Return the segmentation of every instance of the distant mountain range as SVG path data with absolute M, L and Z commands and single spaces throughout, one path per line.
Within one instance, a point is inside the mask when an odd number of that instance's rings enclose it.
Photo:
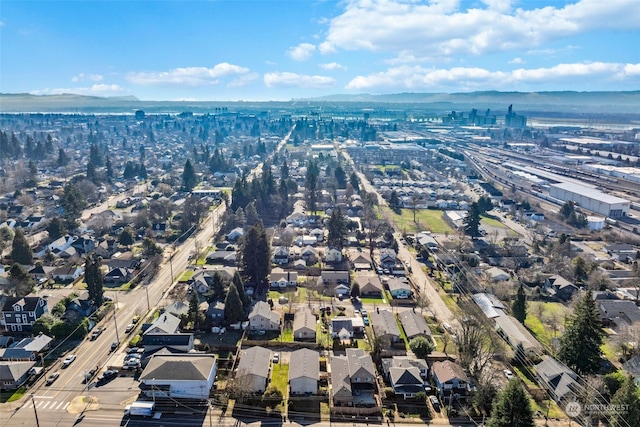
M 0 94 L 0 113 L 36 112 L 97 113 L 132 113 L 140 108 L 149 113 L 178 113 L 186 111 L 197 113 L 215 112 L 224 106 L 230 111 L 248 112 L 288 110 L 292 112 L 331 111 L 360 111 L 368 108 L 383 109 L 400 109 L 440 112 L 455 110 L 460 111 L 469 111 L 475 107 L 480 113 L 490 108 L 497 114 L 505 111 L 512 103 L 515 111 L 520 113 L 543 112 L 555 112 L 563 115 L 602 114 L 640 114 L 640 91 L 608 92 L 577 92 L 573 91 L 531 92 L 478 91 L 465 93 L 403 93 L 382 95 L 360 94 L 338 94 L 320 97 L 294 99 L 290 101 L 253 102 L 241 101 L 142 101 L 133 96 L 111 97 L 100 97 L 71 94 L 51 95 L 15 94 Z

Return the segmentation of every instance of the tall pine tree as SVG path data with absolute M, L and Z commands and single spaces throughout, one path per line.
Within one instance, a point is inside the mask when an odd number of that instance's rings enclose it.
M 20 228 L 16 228 L 14 234 L 12 247 L 11 254 L 11 258 L 16 262 L 20 264 L 26 265 L 32 263 L 32 254 L 30 246 L 25 236 Z
M 490 418 L 487 423 L 487 427 L 535 427 L 535 424 L 529 398 L 519 380 L 514 379 L 509 382 L 504 390 L 499 394 L 494 402 Z
M 93 302 L 97 306 L 101 306 L 103 302 L 103 291 L 104 275 L 101 269 L 101 258 L 94 253 L 86 257 L 85 266 L 85 279 L 89 296 L 89 300 Z
M 232 324 L 240 321 L 244 320 L 244 313 L 243 304 L 241 300 L 236 287 L 235 284 L 231 283 L 225 301 L 224 316 L 225 314 L 225 321 Z
M 266 283 L 271 265 L 271 258 L 270 247 L 263 224 L 259 223 L 249 228 L 244 238 L 241 248 L 241 263 L 243 274 L 249 284 L 254 286 L 257 290 Z
M 597 308 L 591 291 L 587 291 L 579 301 L 576 306 L 573 314 L 568 320 L 568 324 L 563 335 L 560 340 L 560 349 L 558 353 L 558 358 L 575 371 L 582 375 L 598 372 L 602 358 L 602 352 L 601 347 L 603 343 L 604 333 Z
M 612 408 L 614 409 L 611 414 L 610 427 L 617 427 L 640 426 L 640 396 L 638 387 L 632 375 L 628 375 L 625 379 L 620 388 L 614 395 L 611 401 Z
M 515 300 L 512 305 L 512 311 L 513 317 L 515 317 L 520 323 L 524 324 L 526 319 L 527 313 L 527 307 L 526 296 L 522 282 L 518 289 Z

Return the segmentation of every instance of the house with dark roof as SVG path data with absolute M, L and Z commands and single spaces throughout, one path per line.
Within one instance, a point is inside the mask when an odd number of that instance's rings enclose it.
M 216 301 L 211 303 L 210 303 L 208 307 L 206 312 L 206 316 L 211 319 L 212 325 L 216 326 L 220 326 L 224 324 L 225 316 L 224 312 L 225 310 L 225 303 L 221 301 Z
M 272 260 L 274 264 L 281 265 L 285 265 L 289 263 L 291 259 L 291 252 L 289 246 L 277 246 L 273 248 L 273 253 Z
M 120 284 L 124 283 L 130 280 L 132 274 L 127 269 L 123 268 L 114 268 L 107 273 L 104 277 L 104 283 Z
M 316 317 L 307 306 L 302 306 L 296 311 L 292 327 L 293 329 L 294 341 L 311 341 L 315 342 L 316 338 L 316 325 L 317 321 Z
M 362 349 L 347 348 L 345 356 L 335 356 L 331 357 L 331 407 L 338 407 L 345 406 L 350 407 L 355 406 L 369 408 L 379 407 L 380 403 L 375 394 L 377 389 L 376 384 L 376 373 L 371 356 Z
M 432 370 L 433 378 L 442 401 L 448 404 L 454 400 L 466 400 L 470 395 L 470 379 L 459 364 L 448 360 L 436 362 L 432 365 Z
M 18 298 L 12 297 L 6 299 L 2 309 L 1 324 L 4 330 L 8 334 L 31 334 L 33 323 L 44 314 L 48 312 L 47 300 L 40 297 L 28 297 Z
M 319 369 L 319 352 L 309 349 L 304 348 L 294 351 L 290 354 L 289 371 L 289 381 L 290 393 L 293 395 L 315 395 L 318 391 L 318 383 L 320 378 Z
M 535 374 L 541 383 L 550 393 L 553 398 L 557 403 L 574 400 L 579 395 L 581 387 L 577 381 L 577 374 L 568 367 L 550 356 L 544 356 L 543 361 L 535 366 Z
M 559 298 L 564 301 L 569 301 L 575 294 L 578 290 L 578 287 L 576 285 L 559 275 L 553 275 L 545 279 L 544 287 L 548 294 Z
M 352 319 L 341 316 L 338 316 L 331 319 L 330 327 L 330 331 L 332 338 L 338 338 L 342 340 L 349 340 L 353 338 L 354 332 L 353 324 L 352 323 Z
M 428 339 L 432 339 L 432 335 L 429 327 L 423 315 L 410 310 L 399 312 L 398 317 L 405 332 L 407 339 L 411 339 L 420 336 L 422 336 Z
M 390 380 L 390 368 L 394 367 L 403 368 L 414 367 L 418 369 L 420 376 L 426 384 L 428 378 L 429 368 L 427 362 L 423 359 L 418 359 L 414 357 L 406 356 L 393 356 L 390 358 L 382 358 L 381 362 L 384 376 L 388 380 Z
M 401 339 L 401 334 L 394 315 L 391 311 L 384 309 L 382 310 L 378 310 L 370 314 L 371 321 L 374 333 L 376 337 L 381 337 L 391 343 L 399 342 Z
M 53 339 L 46 335 L 41 333 L 38 336 L 25 338 L 7 348 L 0 349 L 0 360 L 15 361 L 32 361 L 37 360 L 44 351 L 48 349 L 50 344 Z
M 321 273 L 321 279 L 324 286 L 334 286 L 339 284 L 343 284 L 349 286 L 350 282 L 350 278 L 349 271 L 343 270 L 323 270 Z
M 416 367 L 411 366 L 405 367 L 398 367 L 392 366 L 389 370 L 389 380 L 396 396 L 402 396 L 403 399 L 414 398 L 418 392 L 424 392 L 425 390 L 423 381 L 420 375 L 420 370 Z
M 266 390 L 268 381 L 270 375 L 271 361 L 271 350 L 259 346 L 255 346 L 250 348 L 242 350 L 236 372 L 236 380 L 240 387 L 246 391 L 261 394 Z
M 209 394 L 214 382 L 217 370 L 217 360 L 214 354 L 177 354 L 175 355 L 156 355 L 151 358 L 139 378 L 141 391 L 148 397 L 157 398 L 184 399 L 196 399 L 205 400 L 209 398 Z
M 640 321 L 640 309 L 633 301 L 627 300 L 606 299 L 602 300 L 596 301 L 596 305 L 600 312 L 600 316 L 604 324 L 618 326 L 630 325 L 636 322 Z
M 271 288 L 278 289 L 283 289 L 289 287 L 297 287 L 298 283 L 298 271 L 286 271 L 280 268 L 275 268 L 271 271 L 269 280 Z
M 158 317 L 152 324 L 145 328 L 143 324 L 143 332 L 141 345 L 144 347 L 146 353 L 154 352 L 160 349 L 165 348 L 171 349 L 176 352 L 186 353 L 194 349 L 194 337 L 192 333 L 180 333 L 179 328 L 181 320 L 177 317 L 167 312 L 165 312 Z

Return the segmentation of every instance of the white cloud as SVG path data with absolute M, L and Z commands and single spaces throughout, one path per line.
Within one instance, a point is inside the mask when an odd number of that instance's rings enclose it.
M 227 87 L 234 88 L 247 86 L 248 85 L 252 82 L 256 80 L 259 76 L 257 73 L 251 73 L 243 75 L 242 75 L 231 80 L 227 85 Z
M 267 87 L 288 87 L 311 88 L 327 88 L 335 86 L 335 79 L 325 76 L 317 76 L 304 75 L 288 72 L 275 72 L 271 73 L 264 74 L 264 82 Z
M 132 72 L 127 75 L 127 80 L 132 83 L 142 85 L 169 85 L 194 87 L 219 84 L 221 78 L 241 75 L 249 73 L 249 69 L 247 68 L 227 63 L 220 63 L 211 68 L 201 67 L 192 67 L 176 68 L 168 71 L 152 72 Z
M 383 72 L 371 74 L 366 76 L 357 76 L 348 83 L 346 88 L 353 90 L 381 89 L 386 88 L 413 90 L 420 90 L 446 88 L 453 88 L 459 90 L 497 89 L 523 85 L 541 83 L 562 83 L 570 84 L 581 78 L 588 79 L 598 78 L 602 80 L 619 81 L 628 80 L 630 84 L 634 84 L 640 75 L 640 64 L 629 64 L 594 62 L 585 63 L 559 64 L 550 68 L 519 69 L 508 71 L 493 71 L 476 67 L 456 67 L 447 69 L 427 68 L 419 66 L 402 66 L 391 68 Z
M 29 92 L 36 95 L 73 94 L 99 96 L 120 95 L 126 90 L 117 84 L 106 84 L 102 83 L 100 84 L 95 84 L 90 87 L 60 88 L 48 88 Z
M 348 68 L 336 62 L 333 62 L 331 63 L 320 64 L 320 67 L 326 70 L 345 70 Z
M 315 45 L 307 43 L 302 43 L 297 46 L 292 47 L 287 51 L 287 55 L 294 60 L 300 62 L 308 60 L 312 56 L 316 49 Z
M 71 81 L 75 83 L 76 82 L 91 81 L 96 82 L 101 81 L 103 80 L 103 76 L 98 74 L 89 74 L 81 73 L 77 75 L 72 77 Z
M 527 62 L 522 59 L 523 58 L 517 57 L 507 62 L 510 64 L 523 64 Z
M 580 0 L 561 7 L 549 6 L 526 10 L 519 8 L 514 9 L 509 0 L 484 0 L 485 6 L 477 5 L 464 10 L 460 10 L 460 2 L 455 0 L 437 2 L 393 0 L 353 0 L 347 2 L 343 12 L 331 20 L 325 40 L 319 44 L 319 52 L 326 53 L 337 50 L 365 50 L 377 52 L 396 52 L 405 51 L 416 56 L 447 56 L 460 53 L 473 54 L 534 48 L 548 42 L 600 29 L 612 29 L 618 31 L 640 28 L 640 0 Z

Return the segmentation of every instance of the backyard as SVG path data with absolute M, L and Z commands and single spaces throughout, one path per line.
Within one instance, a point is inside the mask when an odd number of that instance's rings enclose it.
M 416 210 L 414 223 L 414 211 L 410 209 L 402 209 L 399 215 L 394 212 L 388 207 L 383 208 L 384 215 L 394 223 L 395 228 L 404 234 L 408 234 L 428 230 L 436 234 L 441 234 L 452 233 L 453 229 L 447 223 L 443 218 L 443 214 L 442 210 L 423 209 Z

